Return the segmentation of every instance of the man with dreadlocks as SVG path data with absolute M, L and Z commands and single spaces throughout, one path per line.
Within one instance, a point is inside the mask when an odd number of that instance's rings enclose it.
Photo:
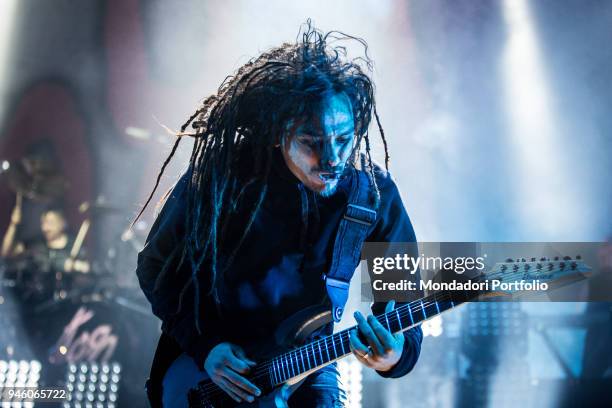
M 169 194 L 138 259 L 137 276 L 154 312 L 163 322 L 163 332 L 153 364 L 148 390 L 151 401 L 160 401 L 159 381 L 177 356 L 189 356 L 219 387 L 237 401 L 252 401 L 261 391 L 245 377 L 254 363 L 241 346 L 268 339 L 286 318 L 315 304 L 333 304 L 334 321 L 340 319 L 343 303 L 333 299 L 330 282 L 342 282 L 329 274 L 350 258 L 351 275 L 357 265 L 362 240 L 385 242 L 415 242 L 415 234 L 396 187 L 388 172 L 371 162 L 368 128 L 373 113 L 385 147 L 385 165 L 388 161 L 386 144 L 375 106 L 373 84 L 366 72 L 372 69 L 365 41 L 338 32 L 322 33 L 308 24 L 295 44 L 284 44 L 253 59 L 224 81 L 215 95 L 208 97 L 183 126 L 172 151 L 159 174 L 156 185 L 184 135 L 195 139 L 188 169 Z M 349 344 L 358 361 L 376 370 L 381 377 L 398 378 L 411 371 L 419 355 L 423 331 L 418 327 L 393 335 L 373 317 L 354 313 L 361 334 L 352 331 Z M 341 389 L 335 362 L 308 376 L 288 397 L 289 406 L 343 406 L 345 395 Z M 365 47 L 365 57 L 349 60 L 339 41 L 357 41 Z M 394 303 L 373 303 L 372 312 L 393 311 Z M 313 333 L 312 338 L 333 333 L 332 321 Z M 350 202 L 364 190 L 358 206 Z M 370 219 L 360 219 L 359 209 Z M 361 231 L 355 236 L 352 223 Z

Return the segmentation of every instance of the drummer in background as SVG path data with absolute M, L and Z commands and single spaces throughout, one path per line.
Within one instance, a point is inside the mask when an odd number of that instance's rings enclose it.
M 63 209 L 58 206 L 49 206 L 43 212 L 40 218 L 40 229 L 44 240 L 28 243 L 16 242 L 15 237 L 17 229 L 22 219 L 21 205 L 22 201 L 21 195 L 18 193 L 15 207 L 12 212 L 9 226 L 4 236 L 0 256 L 5 257 L 16 257 L 21 255 L 32 256 L 37 261 L 53 266 L 53 269 L 68 272 L 73 271 L 87 273 L 90 269 L 89 263 L 83 259 L 83 253 L 81 249 L 77 258 L 72 258 L 70 254 L 75 237 L 69 232 L 67 220 Z

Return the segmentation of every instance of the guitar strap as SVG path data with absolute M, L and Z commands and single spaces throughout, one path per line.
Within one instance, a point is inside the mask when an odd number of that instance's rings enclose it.
M 372 201 L 370 182 L 365 172 L 352 168 L 351 184 L 347 206 L 338 228 L 334 245 L 331 267 L 323 277 L 326 283 L 326 290 L 331 304 L 333 321 L 340 322 L 348 297 L 350 282 L 355 270 L 359 264 L 362 246 L 376 220 L 375 206 Z

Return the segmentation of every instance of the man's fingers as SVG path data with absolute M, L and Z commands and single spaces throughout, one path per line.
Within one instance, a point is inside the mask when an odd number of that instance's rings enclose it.
M 242 348 L 238 346 L 234 346 L 233 348 L 234 354 L 251 366 L 258 364 L 254 361 L 249 359 Z
M 369 349 L 359 338 L 356 330 L 351 330 L 349 333 L 349 338 L 350 344 L 354 351 L 358 351 L 357 352 L 358 355 L 362 356 L 368 353 Z
M 369 354 L 370 350 L 367 345 L 362 342 L 359 337 L 356 330 L 351 330 L 349 334 L 349 340 L 350 346 L 353 352 L 361 361 L 369 363 L 365 356 Z
M 261 392 L 255 385 L 245 378 L 234 372 L 232 370 L 226 369 L 223 375 L 233 383 L 251 395 L 259 396 Z
M 227 355 L 226 365 L 235 371 L 241 373 L 247 373 L 250 367 L 249 366 L 246 362 L 235 356 L 234 354 L 230 353 L 231 354 Z
M 395 310 L 396 304 L 395 300 L 391 300 L 386 304 L 385 309 L 385 313 L 388 313 L 394 310 Z M 404 339 L 404 335 L 400 330 L 399 332 L 393 333 L 393 338 L 394 336 L 395 340 L 399 340 Z
M 222 377 L 215 383 L 233 399 L 237 402 L 239 403 L 243 401 L 243 399 L 235 392 L 233 390 L 234 387 L 232 385 L 229 381 Z
M 241 388 L 236 384 L 232 382 L 232 380 L 227 377 L 222 377 L 222 381 L 223 381 L 225 386 L 230 390 L 242 400 L 248 401 L 250 402 L 254 400 L 254 397 L 250 394 Z
M 369 359 L 365 357 L 369 352 L 368 347 L 362 343 L 357 334 L 357 330 L 351 330 L 349 333 L 349 340 L 350 346 L 354 354 L 358 360 L 367 366 L 370 367 L 372 363 Z
M 379 340 L 380 340 L 381 344 L 386 352 L 390 351 L 393 347 L 395 339 L 389 330 L 385 327 L 373 316 L 369 316 L 367 320 Z
M 354 315 L 358 323 L 359 329 L 372 349 L 376 354 L 381 355 L 385 353 L 385 351 L 369 323 L 358 310 Z

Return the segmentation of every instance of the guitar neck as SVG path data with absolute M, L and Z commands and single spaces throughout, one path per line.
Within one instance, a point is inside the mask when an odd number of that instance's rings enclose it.
M 554 282 L 571 277 L 575 278 L 582 277 L 592 269 L 577 256 L 576 259 L 555 257 L 553 261 L 542 257 L 538 262 L 533 257 L 529 263 L 523 258 L 515 262 L 510 259 L 502 263 L 498 263 L 488 272 L 469 280 L 465 290 L 443 290 L 409 303 L 402 304 L 391 311 L 375 316 L 380 324 L 393 333 L 405 331 L 424 321 L 484 294 L 491 294 L 486 285 L 484 289 L 470 289 L 472 282 L 481 283 L 487 279 L 495 279 L 505 283 L 530 282 Z M 349 328 L 317 340 L 258 364 L 251 373 L 250 378 L 255 384 L 265 390 L 270 390 L 277 386 L 311 373 L 334 361 L 351 354 L 349 337 L 350 331 L 356 329 L 356 326 Z M 209 380 L 202 381 L 190 391 L 190 401 L 208 401 L 218 395 L 225 393 Z M 502 293 L 520 292 L 522 289 L 513 290 L 510 285 L 510 289 L 501 289 Z
M 314 371 L 338 359 L 345 357 L 351 353 L 349 338 L 349 332 L 357 327 L 352 327 L 314 341 L 276 357 L 262 364 L 262 368 L 266 370 L 272 385 L 278 385 L 308 372 Z M 374 317 L 386 328 L 393 333 L 405 331 L 428 319 L 440 314 L 461 304 L 470 299 L 455 300 L 450 292 L 440 292 L 397 307 L 392 311 Z
M 351 353 L 349 338 L 349 334 L 356 326 L 347 329 L 314 341 L 268 361 L 259 367 L 268 377 L 272 385 L 277 385 L 308 372 L 314 371 L 331 362 L 346 356 Z M 412 302 L 396 307 L 393 311 L 375 316 L 379 323 L 393 333 L 404 331 L 428 319 L 488 292 L 488 289 L 480 289 L 468 290 L 440 291 Z M 529 282 L 558 280 L 565 276 L 582 276 L 581 273 L 590 271 L 590 267 L 584 264 L 579 257 L 572 259 L 568 257 L 556 257 L 553 261 L 543 258 L 537 261 L 533 257 L 530 263 L 523 259 L 515 261 L 510 259 L 503 263 L 497 263 L 490 272 L 476 276 L 471 282 L 480 283 L 491 277 L 506 282 L 514 282 L 525 281 Z

